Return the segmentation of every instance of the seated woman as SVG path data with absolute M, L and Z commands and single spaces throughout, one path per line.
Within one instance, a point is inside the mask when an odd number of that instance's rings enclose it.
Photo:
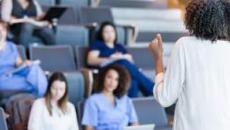
M 34 35 L 38 37 L 47 45 L 54 45 L 55 43 L 55 38 L 53 32 L 51 28 L 49 28 L 49 23 L 46 21 L 41 21 L 44 16 L 44 15 L 40 6 L 36 0 L 3 0 L 1 5 L 2 9 L 1 11 L 2 19 L 10 24 L 10 28 L 12 32 L 16 38 L 16 42 L 17 44 L 21 44 L 25 46 L 28 46 L 30 41 L 29 41 L 32 36 Z
M 7 24 L 2 21 L 0 21 L 0 87 L 1 97 L 4 93 L 4 95 L 7 95 L 8 91 L 9 93 L 24 92 L 32 93 L 39 96 L 42 96 L 45 92 L 47 85 L 47 79 L 44 73 L 41 69 L 39 65 L 34 63 L 30 61 L 22 61 L 16 46 L 11 42 L 6 41 L 7 33 Z M 23 68 L 19 69 L 17 68 L 20 67 L 25 66 Z
M 137 125 L 138 123 L 137 115 L 132 102 L 130 98 L 126 95 L 127 91 L 127 87 L 128 87 L 130 82 L 130 78 L 129 74 L 123 67 L 115 65 L 113 65 L 102 69 L 99 73 L 99 74 L 96 86 L 96 94 L 95 94 L 88 98 L 85 104 L 82 122 L 82 125 L 84 125 L 86 129 L 84 130 L 123 130 L 124 127 L 129 125 Z
M 68 100 L 68 85 L 65 77 L 62 73 L 58 72 L 54 73 L 53 73 L 49 80 L 48 87 L 44 98 L 37 99 L 34 103 L 32 107 L 31 114 L 29 120 L 28 126 L 28 130 L 78 130 L 78 125 L 75 108 L 73 104 L 71 104 Z
M 130 88 L 128 94 L 131 97 L 137 97 L 138 95 L 139 90 L 141 90 L 144 95 L 147 96 L 151 96 L 154 84 L 154 83 L 138 70 L 140 69 L 135 65 L 132 57 L 122 45 L 117 43 L 117 33 L 114 24 L 113 24 L 109 22 L 103 22 L 101 26 L 98 33 L 97 37 L 97 41 L 95 43 L 91 44 L 89 54 L 88 52 L 88 57 L 87 61 L 90 66 L 97 67 L 103 66 L 110 63 L 113 64 L 118 64 L 124 67 L 128 70 L 130 74 L 132 79 Z

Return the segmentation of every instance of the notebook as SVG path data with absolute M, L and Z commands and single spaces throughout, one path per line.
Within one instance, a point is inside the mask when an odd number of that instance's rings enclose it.
M 53 6 L 55 7 L 50 7 L 46 13 L 46 14 L 42 20 L 44 20 L 52 22 L 53 19 L 60 19 L 60 18 L 64 13 L 67 9 L 67 7 L 61 6 Z
M 153 124 L 149 124 L 147 125 L 132 126 L 126 127 L 125 126 L 124 130 L 154 130 L 155 125 Z

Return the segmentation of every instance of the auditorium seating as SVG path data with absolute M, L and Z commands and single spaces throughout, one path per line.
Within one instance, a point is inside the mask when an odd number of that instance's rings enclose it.
M 165 110 L 152 98 L 154 97 L 150 97 L 148 98 L 139 98 L 133 99 L 133 102 L 135 109 L 136 110 L 140 125 L 147 124 L 149 124 L 154 123 L 156 126 L 155 130 L 170 130 L 172 129 L 168 126 L 168 122 Z
M 76 67 L 74 59 L 73 51 L 71 47 L 70 46 L 66 46 L 62 45 L 64 46 L 31 46 L 29 49 L 30 60 L 40 60 L 41 62 L 41 66 L 43 69 L 43 70 L 51 72 L 57 71 L 68 72 L 76 71 Z
M 101 0 L 99 4 L 99 6 L 113 7 L 126 8 L 149 8 L 166 9 L 167 7 L 167 1 L 165 0 Z

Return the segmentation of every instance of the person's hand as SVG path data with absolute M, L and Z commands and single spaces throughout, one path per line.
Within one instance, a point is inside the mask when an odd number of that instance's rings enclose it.
M 9 118 L 10 115 L 8 113 L 4 113 L 4 115 L 5 119 Z
M 45 21 L 36 21 L 33 23 L 35 26 L 42 27 L 48 27 L 49 26 L 49 22 Z
M 24 63 L 25 65 L 30 66 L 32 63 L 33 62 L 29 60 L 25 60 Z
M 122 57 L 125 57 L 123 58 L 127 60 L 131 63 L 135 63 L 134 62 L 132 55 L 128 54 L 126 54 Z
M 118 52 L 113 54 L 109 57 L 112 58 L 113 60 L 117 60 L 124 59 L 123 54 Z
M 45 27 L 50 25 L 51 24 L 47 21 L 38 21 L 32 18 L 25 18 L 25 20 L 26 22 L 34 25 L 40 27 Z
M 153 39 L 149 45 L 149 49 L 153 55 L 155 59 L 156 60 L 163 57 L 163 43 L 162 38 L 160 34 L 157 34 L 156 38 Z

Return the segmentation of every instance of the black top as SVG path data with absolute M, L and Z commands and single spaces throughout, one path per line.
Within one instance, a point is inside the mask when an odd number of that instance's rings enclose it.
M 31 17 L 35 17 L 37 16 L 37 12 L 36 7 L 33 1 L 34 0 L 30 0 L 28 7 L 25 9 L 22 7 L 18 1 L 19 0 L 12 0 L 13 7 L 12 10 L 12 14 L 10 14 L 14 17 L 19 18 L 23 18 L 25 16 Z

